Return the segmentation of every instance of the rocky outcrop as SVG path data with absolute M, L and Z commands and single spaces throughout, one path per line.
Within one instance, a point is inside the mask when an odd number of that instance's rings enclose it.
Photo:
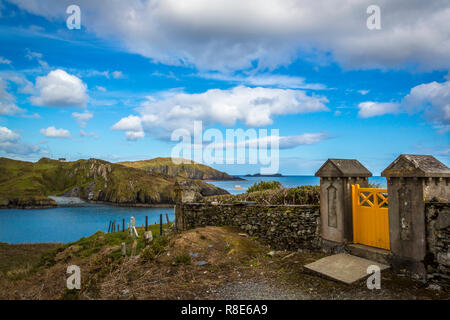
M 24 198 L 20 198 L 0 199 L 0 209 L 6 209 L 17 208 L 23 209 L 46 208 L 52 208 L 57 207 L 57 203 L 54 200 L 47 197 L 28 197 Z

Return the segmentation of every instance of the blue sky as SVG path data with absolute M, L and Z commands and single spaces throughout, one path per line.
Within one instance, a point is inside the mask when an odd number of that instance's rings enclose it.
M 276 129 L 291 143 L 280 151 L 280 172 L 286 174 L 313 174 L 327 158 L 357 158 L 376 175 L 401 153 L 431 154 L 449 166 L 450 92 L 450 5 L 444 1 L 435 1 L 435 6 L 424 7 L 419 3 L 410 4 L 409 10 L 402 10 L 405 1 L 380 1 L 382 30 L 367 30 L 366 23 L 368 2 L 347 0 L 345 9 L 337 12 L 330 1 L 321 0 L 321 11 L 304 0 L 292 1 L 293 10 L 280 3 L 262 6 L 253 1 L 244 4 L 238 1 L 169 1 L 123 1 L 119 2 L 0 0 L 0 156 L 35 161 L 42 157 L 79 159 L 94 157 L 110 161 L 137 160 L 170 155 L 174 144 L 169 138 L 174 129 L 189 127 L 193 120 L 202 120 L 205 128 L 216 128 L 224 132 L 228 128 L 259 128 Z M 69 4 L 78 4 L 81 10 L 81 29 L 68 30 L 66 9 Z M 258 172 L 258 165 L 219 165 L 212 166 L 233 174 Z

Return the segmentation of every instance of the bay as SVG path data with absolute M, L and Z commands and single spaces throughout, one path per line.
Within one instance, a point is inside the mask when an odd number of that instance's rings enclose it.
M 174 221 L 174 208 L 152 208 L 124 207 L 96 204 L 85 204 L 83 205 L 68 207 L 62 207 L 47 209 L 8 209 L 0 210 L 0 242 L 5 242 L 13 244 L 24 243 L 58 242 L 63 243 L 75 241 L 83 237 L 87 237 L 100 230 L 104 232 L 108 231 L 109 221 L 116 220 L 116 224 L 122 229 L 122 219 L 125 219 L 125 228 L 132 215 L 136 218 L 136 227 L 145 224 L 145 216 L 148 216 L 149 224 L 159 224 L 160 218 L 160 214 L 163 214 L 163 222 L 166 222 L 165 213 L 168 213 L 170 221 Z

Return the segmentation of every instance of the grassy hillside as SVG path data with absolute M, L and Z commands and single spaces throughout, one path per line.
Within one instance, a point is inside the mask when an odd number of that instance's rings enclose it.
M 161 174 L 124 166 L 97 159 L 81 160 L 70 162 L 61 162 L 47 158 L 43 158 L 36 163 L 20 161 L 4 158 L 0 158 L 0 207 L 18 207 L 51 206 L 56 204 L 46 196 L 55 195 L 77 196 L 87 200 L 108 202 L 118 204 L 171 204 L 175 202 L 174 186 L 176 178 Z M 226 194 L 226 191 L 201 181 L 194 181 L 198 191 L 201 195 Z
M 124 162 L 119 162 L 119 164 L 126 166 L 145 170 L 151 172 L 160 173 L 175 177 L 179 177 L 192 179 L 209 180 L 243 180 L 240 178 L 234 177 L 224 172 L 222 172 L 205 165 L 183 159 L 183 163 L 179 164 L 174 164 L 171 158 L 158 157 L 154 159 L 148 160 Z

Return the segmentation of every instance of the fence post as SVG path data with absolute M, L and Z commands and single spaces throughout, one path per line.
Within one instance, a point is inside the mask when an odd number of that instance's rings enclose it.
M 163 218 L 161 213 L 160 215 L 160 234 L 162 237 L 163 233 Z
M 145 231 L 148 231 L 148 216 L 146 216 L 145 219 Z

